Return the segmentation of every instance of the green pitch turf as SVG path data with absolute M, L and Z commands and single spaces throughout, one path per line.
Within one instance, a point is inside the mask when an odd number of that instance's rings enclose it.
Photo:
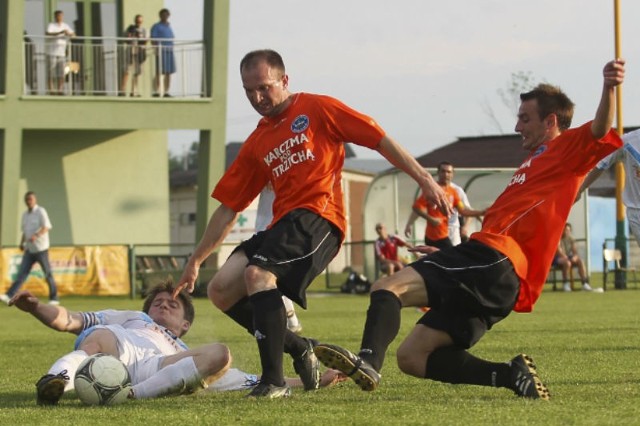
M 575 292 L 570 294 L 545 291 L 533 314 L 513 314 L 490 331 L 471 352 L 494 361 L 507 361 L 521 351 L 531 355 L 537 363 L 542 380 L 549 386 L 552 400 L 548 402 L 518 399 L 508 390 L 462 385 L 450 385 L 412 378 L 401 374 L 395 364 L 395 349 L 420 315 L 413 308 L 404 310 L 401 334 L 390 348 L 382 373 L 383 380 L 377 392 L 365 393 L 350 382 L 309 393 L 296 389 L 289 400 L 262 401 L 246 400 L 243 392 L 214 393 L 202 392 L 194 395 L 130 402 L 115 407 L 88 407 L 81 405 L 73 393 L 66 394 L 57 407 L 38 407 L 35 403 L 35 382 L 58 356 L 71 350 L 75 336 L 47 329 L 32 317 L 14 308 L 0 307 L 0 372 L 0 425 L 40 424 L 45 425 L 95 425 L 294 424 L 348 424 L 523 425 L 527 424 L 616 425 L 640 424 L 640 290 L 617 291 L 598 294 Z M 366 296 L 335 295 L 328 297 L 310 296 L 309 311 L 299 311 L 305 334 L 323 341 L 343 345 L 353 350 L 358 348 L 368 300 Z M 213 308 L 207 300 L 197 299 L 196 304 L 196 321 L 184 340 L 192 347 L 217 340 L 226 343 L 232 351 L 235 366 L 248 372 L 258 372 L 259 360 L 253 338 Z M 67 298 L 61 301 L 72 310 L 139 309 L 143 301 L 120 298 Z M 286 375 L 294 376 L 290 360 L 285 360 Z

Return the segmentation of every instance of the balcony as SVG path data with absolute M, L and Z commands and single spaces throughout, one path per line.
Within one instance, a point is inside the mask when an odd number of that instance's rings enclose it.
M 140 40 L 138 44 L 130 38 L 88 37 L 63 38 L 25 35 L 23 44 L 24 52 L 24 96 L 100 96 L 128 98 L 201 98 L 206 96 L 205 49 L 202 41 L 155 39 Z M 169 78 L 169 90 L 165 90 L 167 74 Z

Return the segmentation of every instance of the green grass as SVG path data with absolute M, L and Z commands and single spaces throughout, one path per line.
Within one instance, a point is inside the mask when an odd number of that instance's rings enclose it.
M 524 424 L 623 425 L 640 424 L 640 291 L 628 290 L 601 294 L 544 292 L 533 314 L 514 314 L 495 326 L 472 350 L 474 354 L 491 360 L 506 361 L 521 351 L 532 355 L 538 365 L 540 375 L 551 389 L 551 402 L 521 400 L 507 390 L 461 385 L 450 385 L 411 378 L 400 373 L 395 363 L 395 349 L 420 315 L 413 309 L 404 310 L 401 334 L 389 350 L 380 388 L 371 394 L 363 392 L 350 382 L 311 393 L 296 390 L 290 400 L 262 401 L 245 400 L 241 392 L 217 393 L 204 392 L 194 395 L 143 401 L 131 401 L 116 407 L 85 407 L 71 394 L 65 395 L 58 407 L 44 408 L 35 405 L 34 384 L 58 356 L 71 350 L 74 336 L 55 332 L 44 327 L 31 317 L 13 308 L 0 307 L 2 330 L 0 390 L 0 425 L 34 424 L 148 424 L 374 424 L 501 425 Z M 353 349 L 358 349 L 368 298 L 361 296 L 335 295 L 328 297 L 311 297 L 308 311 L 300 312 L 305 334 Z M 207 300 L 198 299 L 195 325 L 184 340 L 193 347 L 215 340 L 229 344 L 236 367 L 257 373 L 259 362 L 254 341 L 249 335 L 213 308 Z M 62 301 L 73 310 L 91 310 L 105 308 L 138 309 L 142 301 L 119 298 L 69 298 Z M 293 369 L 287 359 L 286 374 L 293 375 Z

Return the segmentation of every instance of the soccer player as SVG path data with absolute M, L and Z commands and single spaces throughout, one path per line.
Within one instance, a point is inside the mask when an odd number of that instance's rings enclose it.
M 624 190 L 622 196 L 623 203 L 627 208 L 627 216 L 631 232 L 640 246 L 640 130 L 636 130 L 621 136 L 624 144 L 623 147 L 599 162 L 593 170 L 589 173 L 580 189 L 578 197 L 605 171 L 618 161 L 623 161 L 626 172 Z
M 179 288 L 193 289 L 200 265 L 225 238 L 239 212 L 243 211 L 269 182 L 276 194 L 273 206 L 274 218 L 269 228 L 244 242 L 234 251 L 208 285 L 208 294 L 214 305 L 255 336 L 261 360 L 262 372 L 260 384 L 249 394 L 253 397 L 277 398 L 291 395 L 283 376 L 283 351 L 293 356 L 295 369 L 308 391 L 318 387 L 318 362 L 313 352 L 313 342 L 286 330 L 286 316 L 281 293 L 306 309 L 306 288 L 338 252 L 345 233 L 346 223 L 341 184 L 341 171 L 345 155 L 344 142 L 351 142 L 376 150 L 417 182 L 429 200 L 446 213 L 450 211 L 444 192 L 424 169 L 371 118 L 330 97 L 306 93 L 289 92 L 289 79 L 281 56 L 273 50 L 259 50 L 248 53 L 241 62 L 240 71 L 245 94 L 253 107 L 262 117 L 254 131 L 244 143 L 237 157 L 213 190 L 212 196 L 221 203 L 212 216 L 202 238 L 188 262 L 179 283 Z
M 460 194 L 460 191 L 454 187 L 452 183 L 453 171 L 453 165 L 448 162 L 441 162 L 438 166 L 437 170 L 438 176 L 438 183 L 443 189 L 447 195 L 450 204 L 456 213 L 449 218 L 429 203 L 423 195 L 417 198 L 412 207 L 412 212 L 409 217 L 405 229 L 405 235 L 409 235 L 413 224 L 418 217 L 422 217 L 428 222 L 425 231 L 425 244 L 439 248 L 451 247 L 460 243 L 460 227 L 458 221 L 458 213 L 464 217 L 479 217 L 483 215 L 485 211 L 472 210 L 468 205 L 468 200 L 465 193 L 466 204 Z M 452 227 L 451 222 L 454 215 L 457 226 Z M 454 236 L 455 241 L 451 239 L 452 231 L 456 233 Z
M 29 291 L 21 291 L 12 298 L 9 304 L 29 313 L 52 329 L 76 334 L 75 350 L 58 359 L 37 383 L 37 401 L 39 405 L 56 405 L 64 392 L 73 389 L 73 378 L 80 364 L 88 357 L 97 353 L 104 353 L 116 357 L 126 365 L 133 385 L 129 397 L 139 399 L 194 392 L 210 385 L 209 390 L 220 391 L 251 389 L 257 382 L 259 377 L 231 367 L 231 356 L 227 347 L 219 343 L 209 344 L 190 351 L 181 339 L 192 325 L 195 313 L 191 298 L 183 292 L 173 299 L 174 286 L 169 282 L 154 287 L 145 300 L 142 311 L 105 310 L 94 312 L 72 312 L 61 306 L 41 304 Z M 342 380 L 342 375 L 338 371 L 326 370 L 321 379 L 320 386 L 329 386 Z M 301 386 L 298 379 L 286 379 L 291 386 Z
M 401 307 L 427 305 L 431 308 L 419 321 L 397 351 L 398 366 L 404 373 L 417 377 L 455 384 L 471 384 L 506 388 L 525 398 L 549 400 L 549 392 L 538 376 L 535 365 L 529 356 L 520 353 L 507 363 L 489 361 L 475 357 L 467 351 L 496 323 L 513 311 L 530 312 L 542 290 L 573 202 L 584 177 L 597 162 L 621 146 L 622 142 L 616 133 L 610 130 L 614 111 L 615 88 L 624 79 L 624 60 L 616 59 L 604 65 L 602 95 L 594 120 L 574 129 L 569 129 L 573 113 L 573 103 L 559 88 L 543 83 L 522 95 L 515 131 L 521 134 L 523 148 L 531 152 L 511 178 L 507 187 L 486 213 L 481 231 L 473 234 L 468 242 L 446 249 L 424 247 L 422 251 L 430 253 L 393 275 L 381 279 L 373 284 L 360 351 L 357 355 L 336 345 L 320 344 L 314 348 L 320 362 L 349 375 L 362 390 L 374 390 L 380 382 L 380 373 L 387 348 L 399 331 Z

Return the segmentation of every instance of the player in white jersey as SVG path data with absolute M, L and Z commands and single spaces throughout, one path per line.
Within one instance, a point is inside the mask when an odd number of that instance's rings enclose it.
M 599 162 L 593 170 L 588 174 L 583 183 L 578 194 L 578 198 L 585 189 L 589 187 L 602 173 L 618 161 L 623 161 L 624 166 L 626 173 L 624 189 L 622 196 L 622 200 L 627 209 L 627 216 L 631 231 L 637 242 L 640 246 L 640 130 L 636 130 L 622 136 L 623 143 L 622 147 Z
M 169 282 L 155 286 L 145 300 L 142 311 L 105 310 L 94 312 L 72 312 L 61 306 L 42 304 L 29 291 L 21 291 L 12 298 L 9 303 L 30 314 L 52 329 L 77 334 L 74 350 L 58 359 L 36 385 L 38 405 L 56 405 L 65 391 L 73 389 L 73 378 L 80 363 L 89 356 L 98 353 L 105 353 L 115 356 L 127 366 L 133 386 L 129 397 L 139 399 L 194 392 L 211 384 L 208 388 L 215 391 L 242 390 L 255 386 L 260 377 L 231 367 L 231 357 L 227 346 L 217 343 L 190 350 L 181 339 L 187 332 L 193 322 L 195 313 L 191 298 L 183 291 L 176 300 L 171 297 L 175 287 Z M 340 373 L 330 369 L 322 377 L 320 386 L 328 386 L 345 379 Z M 301 386 L 299 379 L 288 379 L 290 386 Z

